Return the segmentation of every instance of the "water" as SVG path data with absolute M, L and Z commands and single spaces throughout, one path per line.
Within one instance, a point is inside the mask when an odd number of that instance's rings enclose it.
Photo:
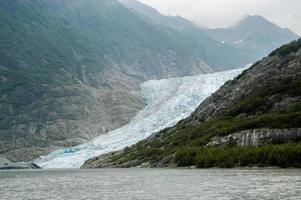
M 209 170 L 149 169 L 104 169 L 100 170 L 69 170 L 49 171 L 45 170 L 39 171 L 0 171 L 0 200 L 7 200 L 97 200 L 169 200 L 173 199 L 178 200 L 244 200 L 297 200 L 301 200 L 301 170 L 289 169 L 271 169 L 219 170 L 213 169 Z

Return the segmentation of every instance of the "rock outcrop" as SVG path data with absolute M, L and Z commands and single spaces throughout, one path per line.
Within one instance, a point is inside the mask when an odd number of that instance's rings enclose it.
M 9 170 L 26 169 L 39 169 L 41 168 L 37 165 L 33 163 L 19 162 L 13 162 L 4 157 L 0 157 L 0 170 Z
M 247 130 L 234 133 L 224 137 L 216 137 L 212 138 L 210 142 L 205 146 L 210 147 L 224 147 L 228 145 L 229 143 L 234 142 L 234 144 L 241 146 L 259 146 L 267 144 L 279 144 L 286 143 L 292 141 L 301 141 L 301 130 L 300 128 L 296 129 L 271 129 L 263 128 L 261 129 Z
M 189 124 L 197 124 L 203 121 L 208 121 L 213 118 L 223 115 L 228 109 L 247 97 L 258 94 L 262 92 L 267 92 L 269 87 L 284 87 L 290 83 L 290 81 L 298 81 L 301 77 L 301 60 L 300 62 L 301 54 L 301 50 L 293 55 L 283 58 L 276 56 L 270 56 L 265 58 L 248 69 L 235 79 L 233 81 L 226 84 L 219 90 L 203 102 L 191 116 L 185 120 Z M 290 95 L 273 94 L 267 99 L 273 108 L 280 110 L 287 107 L 289 104 L 300 101 L 300 96 L 291 97 Z M 280 96 L 282 98 L 276 98 Z

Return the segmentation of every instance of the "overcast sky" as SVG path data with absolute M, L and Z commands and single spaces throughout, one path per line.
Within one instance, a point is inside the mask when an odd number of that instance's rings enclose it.
M 138 0 L 155 8 L 162 13 L 169 15 L 179 15 L 189 19 L 201 25 L 209 27 L 223 27 L 231 25 L 237 22 L 245 16 L 248 15 L 261 15 L 282 27 L 286 27 L 301 35 L 301 0 Z

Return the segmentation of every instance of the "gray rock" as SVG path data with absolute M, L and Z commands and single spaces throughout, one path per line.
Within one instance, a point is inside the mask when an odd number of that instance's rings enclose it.
M 5 170 L 22 169 L 39 169 L 41 168 L 37 165 L 33 163 L 21 162 L 13 162 L 4 157 L 0 157 L 0 170 Z
M 237 145 L 242 146 L 259 146 L 267 144 L 277 144 L 286 143 L 292 141 L 292 142 L 301 140 L 301 128 L 289 129 L 273 129 L 261 128 L 263 129 L 248 130 L 237 132 L 224 137 L 215 137 L 211 139 L 211 143 L 210 141 L 206 146 L 215 147 L 220 147 L 225 146 L 231 142 L 235 142 Z
M 227 109 L 235 104 L 245 97 L 263 91 L 267 88 L 273 86 L 281 86 L 285 80 L 294 80 L 296 81 L 301 79 L 301 56 L 300 54 L 301 50 L 298 51 L 300 52 L 282 59 L 282 58 L 275 56 L 270 56 L 265 58 L 249 69 L 245 70 L 241 75 L 237 77 L 232 81 L 230 81 L 223 86 L 215 93 L 205 100 L 196 110 L 191 116 L 181 122 L 181 124 L 188 124 L 195 125 L 200 123 L 222 115 Z M 270 101 L 274 108 L 285 108 L 288 104 L 299 101 L 300 97 L 296 98 L 282 97 L 281 102 L 276 98 L 271 97 Z
M 22 109 L 16 106 L 23 97 L 25 100 L 29 89 L 36 90 L 35 86 L 24 88 L 17 89 L 7 94 L 5 103 L 0 103 L 0 107 L 4 108 L 5 119 L 0 120 L 0 153 L 13 161 L 29 161 L 57 149 L 81 144 L 95 137 L 117 128 L 127 123 L 144 105 L 143 98 L 132 91 L 138 90 L 138 81 L 134 81 L 124 75 L 113 70 L 106 71 L 107 76 L 100 81 L 105 82 L 109 86 L 96 88 L 85 84 L 47 88 L 46 92 L 42 93 L 34 98 L 30 96 L 23 104 Z

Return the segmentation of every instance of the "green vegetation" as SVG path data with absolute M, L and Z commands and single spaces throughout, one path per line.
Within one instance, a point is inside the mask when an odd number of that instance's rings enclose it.
M 301 39 L 297 39 L 299 40 L 293 41 L 290 43 L 279 48 L 271 53 L 270 56 L 274 56 L 276 55 L 284 57 L 285 56 L 291 53 L 296 53 L 301 47 Z
M 119 164 L 129 161 L 134 160 L 141 164 L 147 161 L 155 166 L 163 160 L 169 165 L 175 162 L 180 166 L 187 166 L 196 165 L 199 167 L 226 167 L 255 165 L 262 166 L 268 166 L 273 165 L 285 167 L 286 166 L 300 166 L 300 144 L 285 144 L 275 146 L 271 145 L 260 147 L 248 147 L 244 148 L 238 147 L 233 143 L 228 145 L 228 147 L 224 149 L 201 148 L 209 142 L 215 136 L 225 136 L 235 132 L 246 130 L 264 128 L 276 128 L 280 129 L 291 128 L 299 128 L 301 123 L 301 100 L 290 103 L 284 108 L 280 109 L 276 109 L 272 106 L 275 102 L 279 102 L 284 98 L 288 97 L 293 98 L 301 95 L 301 80 L 284 80 L 268 88 L 260 89 L 258 93 L 245 97 L 228 108 L 224 114 L 217 117 L 194 126 L 183 123 L 178 124 L 175 129 L 167 129 L 162 131 L 151 139 L 142 141 L 133 147 L 126 150 L 123 154 L 113 157 L 113 161 Z M 242 158 L 251 158 L 256 160 L 245 160 Z M 176 154 L 176 161 L 172 158 Z M 298 159 L 294 164 L 293 159 Z M 273 95 L 273 99 L 269 98 Z
M 245 130 L 265 127 L 266 128 L 287 128 L 300 127 L 301 121 L 301 102 L 289 105 L 287 110 L 279 112 L 270 112 L 262 114 L 259 114 L 248 117 L 247 116 L 241 117 L 224 117 L 212 120 L 208 122 L 204 122 L 197 126 L 193 127 L 194 126 L 179 127 L 175 134 L 161 133 L 163 135 L 157 135 L 154 139 L 147 141 L 142 141 L 132 148 L 128 148 L 123 155 L 114 156 L 113 160 L 120 164 L 132 160 L 137 160 L 141 163 L 148 161 L 152 164 L 156 164 L 161 160 L 177 152 L 177 164 L 180 166 L 190 166 L 196 164 L 195 159 L 198 153 L 198 158 L 205 159 L 200 157 L 199 151 L 196 152 L 195 149 L 199 149 L 200 146 L 203 146 L 210 142 L 211 138 L 215 136 L 225 136 L 235 132 Z M 226 162 L 228 159 L 232 164 L 233 157 L 229 157 L 228 148 L 223 151 L 213 150 L 204 156 L 207 159 L 211 159 L 211 153 L 216 151 L 221 153 L 217 155 Z M 252 153 L 252 147 L 240 150 L 238 146 L 236 149 L 240 151 L 246 150 L 246 153 Z M 229 165 L 218 160 L 218 165 L 213 166 L 224 167 Z M 256 161 L 252 162 L 247 162 L 248 165 L 263 164 Z M 276 151 L 269 151 L 270 154 L 277 153 L 278 148 L 273 149 L 271 144 L 269 147 Z M 234 161 L 235 166 L 247 166 L 242 163 Z M 276 162 L 271 163 L 267 163 L 267 165 L 273 165 L 282 166 Z M 185 149 L 178 153 L 177 149 L 182 147 Z M 291 160 L 289 166 L 296 166 L 298 165 L 291 164 Z M 209 164 L 205 164 L 204 167 L 209 167 Z M 207 152 L 208 148 L 202 151 Z M 297 149 L 301 149 L 300 144 Z M 259 151 L 254 146 L 254 150 Z M 300 159 L 297 164 L 301 164 Z M 202 166 L 199 162 L 197 165 Z M 288 147 L 284 145 L 283 148 Z M 291 156 L 295 154 L 288 154 Z M 233 144 L 228 146 L 234 146 Z M 263 150 L 267 150 L 264 147 Z
M 249 98 L 240 102 L 240 103 L 236 105 L 232 108 L 230 110 L 227 114 L 231 115 L 232 116 L 236 116 L 242 113 L 251 113 L 259 109 L 257 108 L 260 107 L 268 100 L 263 97 L 259 96 L 253 96 Z
M 293 143 L 286 143 L 288 144 L 274 145 L 268 145 L 257 147 L 240 147 L 212 148 L 184 148 L 177 151 L 175 161 L 178 166 L 182 167 L 195 165 L 199 168 L 207 168 L 216 167 L 225 168 L 253 166 L 264 167 L 270 166 L 289 167 L 301 167 L 301 144 Z

